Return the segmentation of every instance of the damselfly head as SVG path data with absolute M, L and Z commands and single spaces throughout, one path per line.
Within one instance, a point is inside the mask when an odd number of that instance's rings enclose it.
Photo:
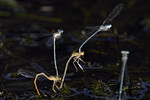
M 128 58 L 129 51 L 124 51 L 122 50 L 121 52 L 122 56 L 122 60 L 127 60 Z
M 84 55 L 84 51 L 80 52 L 81 55 L 83 56 Z
M 125 55 L 129 54 L 129 51 L 123 51 L 122 49 L 121 54 L 127 54 Z
M 99 29 L 101 31 L 105 31 L 109 30 L 112 26 L 111 24 L 107 25 L 101 25 Z
M 55 38 L 56 39 L 61 38 L 61 33 L 62 35 L 63 31 L 64 30 L 58 29 L 58 32 L 56 32 L 53 34 L 53 38 Z
M 63 33 L 63 30 L 59 29 L 58 30 L 59 33 Z

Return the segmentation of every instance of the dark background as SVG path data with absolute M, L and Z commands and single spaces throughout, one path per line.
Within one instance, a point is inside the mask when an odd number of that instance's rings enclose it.
M 51 32 L 55 32 L 59 29 L 63 29 L 64 31 L 63 35 L 61 40 L 57 42 L 56 50 L 57 49 L 58 66 L 60 66 L 59 71 L 61 73 L 63 73 L 63 67 L 68 58 L 74 50 L 76 50 L 85 39 L 80 42 L 76 42 L 72 41 L 72 37 L 75 36 L 79 37 L 82 35 L 80 31 L 85 30 L 85 27 L 90 26 L 101 25 L 104 20 L 115 6 L 120 3 L 124 3 L 124 7 L 121 12 L 111 23 L 113 26 L 111 30 L 107 33 L 117 33 L 118 35 L 125 34 L 133 36 L 134 38 L 133 40 L 121 42 L 122 38 L 117 37 L 117 40 L 114 42 L 108 40 L 104 41 L 92 41 L 86 44 L 83 48 L 85 52 L 84 60 L 87 62 L 94 62 L 102 64 L 107 73 L 104 77 L 99 77 L 101 78 L 106 81 L 112 78 L 116 79 L 119 75 L 120 70 L 121 66 L 121 57 L 120 50 L 130 50 L 128 65 L 129 76 L 131 80 L 136 80 L 141 77 L 145 81 L 149 81 L 149 77 L 150 55 L 150 45 L 149 47 L 150 39 L 150 4 L 150 0 L 6 0 L 0 0 L 0 73 L 1 91 L 5 90 L 6 86 L 5 87 L 4 83 L 12 82 L 3 78 L 9 73 L 14 73 L 14 77 L 18 77 L 17 74 L 18 69 L 23 68 L 33 70 L 29 66 L 30 62 L 36 62 L 42 66 L 54 75 L 53 58 L 53 47 L 48 47 L 43 43 L 37 44 L 37 39 L 31 36 L 34 34 L 38 34 L 41 30 L 45 29 Z M 102 71 L 97 71 L 96 77 Z M 92 71 L 87 75 L 91 75 L 94 73 Z M 49 63 L 51 67 L 49 71 Z M 88 77 L 85 73 L 84 77 Z M 77 78 L 80 76 L 74 76 Z M 74 69 L 71 70 L 74 71 Z

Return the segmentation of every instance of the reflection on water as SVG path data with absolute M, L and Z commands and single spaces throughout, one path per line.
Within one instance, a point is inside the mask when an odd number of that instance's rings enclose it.
M 101 32 L 97 34 L 94 38 L 89 41 L 90 42 L 98 41 L 102 41 L 117 42 L 126 42 L 134 40 L 134 36 L 132 35 L 128 35 L 130 34 L 124 33 L 120 34 L 116 32 Z M 88 34 L 90 34 L 94 33 L 94 31 L 90 32 L 86 31 L 88 32 L 84 31 L 73 31 L 72 33 L 71 31 L 71 35 L 69 32 L 68 36 L 72 39 L 71 40 L 76 43 L 81 43 L 85 41 L 89 36 Z
M 100 83 L 94 83 L 93 85 L 95 89 L 96 89 L 97 93 L 95 93 L 95 90 L 88 88 L 83 88 L 83 90 L 79 90 L 75 88 L 70 88 L 70 87 L 66 90 L 61 91 L 56 94 L 48 89 L 48 91 L 45 87 L 45 89 L 40 89 L 41 94 L 46 94 L 41 96 L 44 98 L 48 96 L 50 98 L 69 98 L 73 98 L 71 99 L 82 96 L 85 97 L 96 99 L 104 99 L 108 100 L 111 99 L 116 100 L 118 98 L 118 94 L 116 93 L 112 93 L 115 92 L 112 88 L 113 84 L 110 85 L 111 84 L 106 85 L 106 83 L 105 83 L 100 80 L 96 82 L 100 82 Z M 13 98 L 17 98 L 15 97 L 22 99 L 32 98 L 33 99 L 37 98 L 37 99 L 41 97 L 38 97 L 31 91 L 33 87 L 28 88 L 30 87 L 32 83 L 27 81 L 25 82 L 21 81 L 23 82 L 13 82 L 13 84 L 6 83 L 6 86 L 7 90 L 12 92 L 13 94 L 4 94 L 8 92 L 1 92 L 1 97 L 7 99 L 12 97 Z M 123 93 L 122 98 L 126 100 L 127 99 L 133 99 L 135 100 L 144 98 L 145 94 L 146 93 L 148 92 L 148 88 L 150 85 L 149 81 L 145 81 L 145 82 L 140 79 L 135 82 L 136 81 L 132 81 L 132 83 L 130 87 L 127 87 L 129 88 L 125 90 L 125 87 Z M 14 94 L 17 93 L 18 91 L 19 95 L 21 93 L 23 94 L 18 97 L 18 96 Z M 98 84 L 99 84 L 100 87 L 95 87 Z M 68 92 L 65 91 L 69 91 L 68 94 L 63 94 Z M 119 83 L 113 85 L 116 86 L 118 84 L 119 85 Z M 26 90 L 28 89 L 28 93 Z M 15 84 L 16 86 L 13 85 Z M 29 91 L 30 89 L 30 93 Z M 95 86 L 94 85 L 95 84 Z

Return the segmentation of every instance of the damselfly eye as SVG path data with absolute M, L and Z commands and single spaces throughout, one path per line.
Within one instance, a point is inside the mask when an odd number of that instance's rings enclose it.
M 64 33 L 63 32 L 63 30 L 59 29 L 58 28 L 58 32 Z

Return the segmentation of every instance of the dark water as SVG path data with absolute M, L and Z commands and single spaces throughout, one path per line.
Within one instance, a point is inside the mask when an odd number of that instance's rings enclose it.
M 39 1 L 34 0 L 28 1 L 20 1 L 14 0 L 14 2 L 8 2 L 0 1 L 0 99 L 51 99 L 84 99 L 89 98 L 91 99 L 114 100 L 118 99 L 119 83 L 118 79 L 119 79 L 122 63 L 120 50 L 126 50 L 130 51 L 127 63 L 128 74 L 126 77 L 130 80 L 130 84 L 126 85 L 126 80 L 123 89 L 123 94 L 122 96 L 124 100 L 129 99 L 138 99 L 147 100 L 150 98 L 149 94 L 150 78 L 149 79 L 150 73 L 150 49 L 149 42 L 150 34 L 149 12 L 150 8 L 149 6 L 150 2 L 145 0 L 135 0 L 131 1 L 127 0 L 122 2 L 120 0 L 116 1 L 98 0 L 80 1 L 82 0 L 64 1 L 63 0 Z M 82 58 L 85 62 L 85 64 L 81 63 L 86 72 L 79 69 L 79 72 L 76 72 L 71 61 L 69 65 L 68 73 L 73 73 L 66 78 L 64 88 L 57 92 L 57 94 L 52 91 L 52 81 L 43 81 L 45 82 L 38 81 L 38 86 L 40 90 L 41 96 L 38 96 L 34 87 L 33 79 L 29 79 L 19 75 L 17 71 L 20 69 L 24 69 L 35 72 L 35 71 L 30 65 L 31 62 L 35 62 L 42 66 L 50 75 L 55 75 L 55 70 L 53 60 L 53 47 L 47 47 L 42 41 L 42 39 L 35 37 L 35 34 L 39 34 L 42 29 L 46 29 L 51 32 L 55 32 L 59 29 L 63 29 L 64 31 L 62 38 L 56 42 L 56 46 L 58 69 L 59 73 L 63 74 L 65 65 L 72 52 L 78 49 L 82 42 L 89 36 L 91 31 L 84 27 L 91 26 L 100 25 L 115 6 L 120 3 L 124 3 L 123 11 L 110 23 L 114 26 L 108 31 L 99 33 L 88 42 L 82 49 L 85 53 L 84 57 Z

